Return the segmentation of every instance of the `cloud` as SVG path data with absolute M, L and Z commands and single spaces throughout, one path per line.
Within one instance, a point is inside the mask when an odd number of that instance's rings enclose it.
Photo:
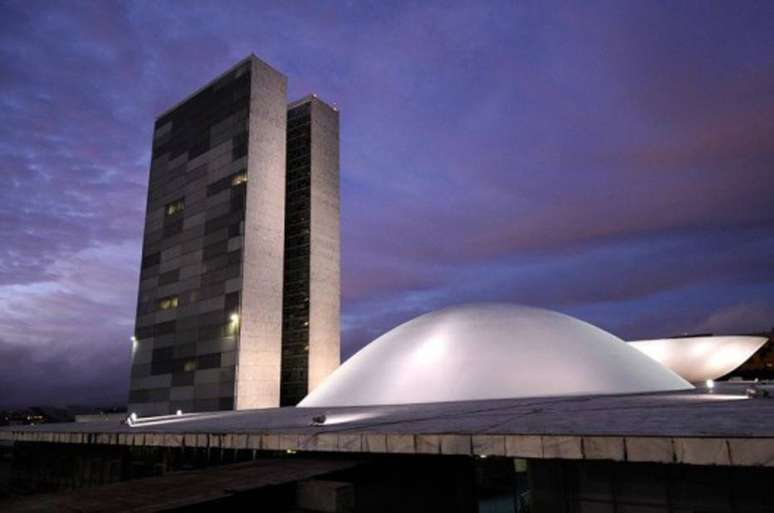
M 774 308 L 771 304 L 751 303 L 742 303 L 726 307 L 713 312 L 696 326 L 696 331 L 718 334 L 731 333 L 729 334 L 769 330 L 774 329 Z
M 101 245 L 82 250 L 67 258 L 53 262 L 45 270 L 46 281 L 0 286 L 0 371 L 1 407 L 22 406 L 31 404 L 82 404 L 97 401 L 106 404 L 120 404 L 125 400 L 129 373 L 130 339 L 134 321 L 131 315 L 136 297 L 138 256 L 129 242 L 114 245 Z
M 0 387 L 3 391 L 0 401 L 0 409 L 21 408 L 32 406 L 57 406 L 78 405 L 110 407 L 124 405 L 128 396 L 129 370 L 128 351 L 116 352 L 115 348 L 106 347 L 103 337 L 110 332 L 102 328 L 102 333 L 97 337 L 82 334 L 79 341 L 82 346 L 78 350 L 79 358 L 74 358 L 71 352 L 64 348 L 50 347 L 45 350 L 36 347 L 20 346 L 0 340 Z

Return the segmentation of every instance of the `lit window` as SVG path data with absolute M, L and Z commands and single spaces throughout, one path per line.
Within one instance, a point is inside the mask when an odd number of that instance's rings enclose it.
M 173 309 L 178 307 L 178 296 L 171 296 L 163 298 L 159 301 L 159 307 L 163 310 Z
M 165 210 L 166 216 L 170 216 L 183 211 L 184 209 L 184 199 L 181 198 L 170 203 L 166 205 Z
M 233 176 L 232 181 L 232 186 L 237 186 L 243 183 L 247 183 L 247 176 L 246 172 L 241 174 L 237 174 Z

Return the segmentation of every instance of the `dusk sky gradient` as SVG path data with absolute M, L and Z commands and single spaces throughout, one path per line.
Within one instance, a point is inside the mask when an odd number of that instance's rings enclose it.
M 346 357 L 383 332 L 412 317 L 443 306 L 472 301 L 506 301 L 555 309 L 586 320 L 626 339 L 704 332 L 733 333 L 767 330 L 774 326 L 774 1 L 591 2 L 332 2 L 0 1 L 0 407 L 52 404 L 126 404 L 153 120 L 160 113 L 252 52 L 288 76 L 289 101 L 313 92 L 340 108 L 342 209 L 342 353 Z

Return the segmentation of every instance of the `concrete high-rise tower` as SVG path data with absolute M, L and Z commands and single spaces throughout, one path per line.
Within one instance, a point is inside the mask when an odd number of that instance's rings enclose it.
M 288 107 L 286 97 L 286 77 L 252 55 L 159 117 L 155 123 L 132 363 L 129 409 L 141 416 L 184 412 L 271 407 L 280 405 L 281 389 L 298 390 L 298 373 L 306 372 L 312 387 L 338 364 L 339 287 L 338 116 L 333 116 L 323 135 L 310 137 L 311 146 L 324 148 L 325 157 L 312 149 L 311 160 L 325 166 L 325 181 L 315 182 L 315 164 L 310 169 L 308 228 L 308 273 L 303 277 L 290 273 L 293 280 L 285 283 L 286 174 L 296 169 L 286 169 Z M 283 326 L 291 325 L 285 297 L 291 297 L 299 286 L 306 293 L 309 339 L 305 364 L 283 347 Z M 294 374 L 283 373 L 284 368 L 293 368 Z
M 337 110 L 312 95 L 289 104 L 288 113 L 284 281 L 281 406 L 294 405 L 300 401 L 340 364 L 340 338 L 339 315 L 340 308 L 339 151 L 339 118 Z

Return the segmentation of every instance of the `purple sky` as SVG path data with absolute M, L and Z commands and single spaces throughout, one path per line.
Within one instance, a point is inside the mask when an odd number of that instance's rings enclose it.
M 289 76 L 290 99 L 314 92 L 341 109 L 343 278 L 342 347 L 345 357 L 389 328 L 416 315 L 448 304 L 484 300 L 509 301 L 551 308 L 580 317 L 625 338 L 654 337 L 686 332 L 732 333 L 768 329 L 774 324 L 774 2 L 502 2 L 314 2 L 154 2 L 0 2 L 0 406 L 125 401 L 127 388 L 152 124 L 154 116 L 252 52 Z

